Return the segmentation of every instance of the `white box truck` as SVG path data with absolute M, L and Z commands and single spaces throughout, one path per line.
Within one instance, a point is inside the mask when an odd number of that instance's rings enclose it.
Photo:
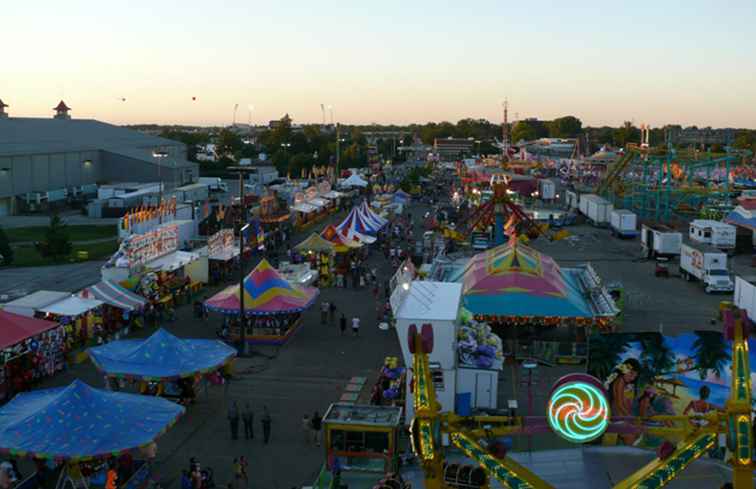
M 737 276 L 735 279 L 733 302 L 737 308 L 745 310 L 749 319 L 756 322 L 756 276 Z
M 631 211 L 624 209 L 612 209 L 610 216 L 610 225 L 612 234 L 621 238 L 633 238 L 638 235 L 637 226 L 637 215 Z
M 610 216 L 613 206 L 610 202 L 594 194 L 588 194 L 580 196 L 580 210 L 588 219 L 591 223 L 597 226 L 601 226 L 608 225 L 610 221 Z
M 576 191 L 568 190 L 565 193 L 565 201 L 567 210 L 579 209 L 579 195 Z
M 690 222 L 689 230 L 689 236 L 691 240 L 701 243 L 707 244 L 719 249 L 726 250 L 730 250 L 736 248 L 736 236 L 737 234 L 735 226 L 714 220 L 697 219 Z
M 641 227 L 641 238 L 642 254 L 645 258 L 666 257 L 671 257 L 679 255 L 682 242 L 682 234 L 667 226 L 659 224 L 643 224 Z
M 228 187 L 226 183 L 222 181 L 222 179 L 218 177 L 201 177 L 197 180 L 199 184 L 203 184 L 208 186 L 210 192 L 228 192 Z
M 683 278 L 689 281 L 695 279 L 700 280 L 704 285 L 706 293 L 719 292 L 730 292 L 734 291 L 734 285 L 727 269 L 727 254 L 720 250 L 702 243 L 683 243 L 681 247 L 680 262 L 680 268 Z

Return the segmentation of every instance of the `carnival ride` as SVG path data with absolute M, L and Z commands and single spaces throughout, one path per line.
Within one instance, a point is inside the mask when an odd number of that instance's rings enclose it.
M 727 446 L 732 455 L 729 462 L 733 469 L 733 485 L 735 489 L 753 488 L 754 465 L 752 461 L 751 380 L 747 340 L 750 323 L 743 311 L 727 310 L 725 314 L 724 333 L 732 342 L 732 376 L 730 396 L 722 412 L 716 411 L 707 414 L 686 416 L 619 417 L 611 415 L 606 393 L 598 380 L 586 374 L 571 374 L 558 380 L 550 392 L 547 417 L 485 416 L 460 416 L 453 413 L 441 413 L 435 394 L 428 356 L 433 349 L 433 331 L 430 324 L 423 325 L 419 332 L 416 325 L 411 325 L 408 334 L 409 347 L 413 357 L 413 394 L 415 415 L 410 428 L 412 448 L 423 468 L 426 489 L 446 489 L 455 487 L 447 478 L 441 434 L 446 434 L 453 445 L 507 488 L 552 489 L 552 485 L 541 479 L 533 472 L 495 449 L 490 441 L 493 437 L 551 432 L 573 443 L 580 444 L 595 440 L 607 433 L 644 433 L 668 439 L 658 450 L 658 457 L 616 485 L 615 489 L 662 488 L 690 464 L 716 446 L 719 434 L 726 434 Z
M 465 220 L 466 225 L 465 229 L 457 232 L 464 236 L 468 237 L 477 230 L 484 230 L 493 227 L 494 237 L 493 235 L 494 245 L 503 244 L 506 240 L 505 235 L 511 232 L 530 238 L 536 238 L 540 236 L 545 236 L 552 240 L 562 239 L 569 234 L 564 230 L 553 232 L 548 225 L 538 223 L 527 214 L 512 198 L 514 192 L 509 189 L 507 176 L 501 175 L 493 175 L 490 183 L 493 193 L 492 197 L 486 202 L 479 205 Z
M 738 162 L 742 155 L 731 153 L 716 155 L 694 151 L 677 151 L 669 145 L 665 150 L 643 148 L 630 143 L 623 155 L 610 169 L 594 189 L 594 193 L 607 196 L 616 206 L 634 210 L 640 218 L 666 222 L 676 217 L 698 216 L 711 205 L 715 206 L 730 202 L 732 195 L 731 181 Z

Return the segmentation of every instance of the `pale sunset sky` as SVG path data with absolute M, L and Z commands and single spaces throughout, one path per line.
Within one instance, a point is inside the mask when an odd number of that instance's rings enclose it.
M 9 105 L 10 116 L 48 117 L 61 97 L 72 109 L 73 118 L 94 118 L 114 123 L 230 124 L 235 104 L 239 104 L 237 122 L 247 122 L 251 105 L 253 123 L 263 123 L 289 112 L 296 122 L 321 122 L 321 104 L 332 105 L 336 120 L 345 123 L 409 123 L 482 117 L 501 122 L 501 102 L 508 97 L 511 118 L 539 117 L 545 119 L 573 113 L 588 125 L 619 124 L 626 119 L 658 125 L 669 123 L 756 128 L 756 2 L 752 0 L 701 1 L 639 0 L 631 2 L 534 0 L 402 1 L 354 1 L 162 0 L 94 1 L 10 0 L 2 7 L 0 98 Z

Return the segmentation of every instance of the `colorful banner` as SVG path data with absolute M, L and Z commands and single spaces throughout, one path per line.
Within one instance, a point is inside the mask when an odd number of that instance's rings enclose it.
M 148 262 L 178 249 L 178 227 L 175 225 L 166 225 L 152 231 L 139 235 L 133 236 L 127 245 L 125 252 L 129 265 L 132 270 Z
M 234 239 L 234 234 L 232 229 L 222 229 L 208 238 L 208 256 L 217 256 L 226 254 L 229 250 L 233 249 L 235 240 Z

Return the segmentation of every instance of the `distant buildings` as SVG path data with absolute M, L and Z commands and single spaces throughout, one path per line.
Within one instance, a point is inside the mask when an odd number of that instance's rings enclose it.
M 162 182 L 170 188 L 194 181 L 199 175 L 198 165 L 187 161 L 187 150 L 184 144 L 94 120 L 71 119 L 69 107 L 62 100 L 54 109 L 56 114 L 51 118 L 26 118 L 10 117 L 4 109 L 9 106 L 0 102 L 0 203 L 0 215 L 14 214 L 20 210 L 43 210 L 52 204 L 92 190 L 96 183 L 113 182 Z
M 458 160 L 473 153 L 474 139 L 450 138 L 435 138 L 433 146 L 434 152 L 441 161 L 449 161 Z
M 529 142 L 524 145 L 524 149 L 527 154 L 537 158 L 541 157 L 556 158 L 569 158 L 574 154 L 576 139 L 552 138 L 542 138 Z
M 681 128 L 680 126 L 667 126 L 666 128 L 673 144 L 684 146 L 693 145 L 709 145 L 713 144 L 728 145 L 734 141 L 737 135 L 737 130 L 732 128 L 713 129 L 709 127 L 702 128 L 692 127 Z

